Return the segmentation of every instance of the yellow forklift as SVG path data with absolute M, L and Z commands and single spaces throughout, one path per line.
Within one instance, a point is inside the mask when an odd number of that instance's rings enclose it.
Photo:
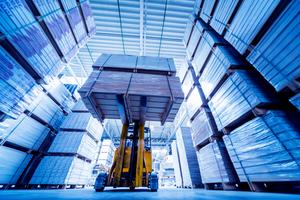
M 101 172 L 98 176 L 95 183 L 94 189 L 98 192 L 103 191 L 106 186 L 119 187 L 129 187 L 132 191 L 137 187 L 145 187 L 150 188 L 150 191 L 156 192 L 158 189 L 158 177 L 156 173 L 152 171 L 152 164 L 151 141 L 151 132 L 149 128 L 145 128 L 143 123 L 139 121 L 135 121 L 132 126 L 127 123 L 123 124 L 119 147 L 115 151 L 113 163 L 109 173 Z M 128 133 L 132 133 L 129 136 Z

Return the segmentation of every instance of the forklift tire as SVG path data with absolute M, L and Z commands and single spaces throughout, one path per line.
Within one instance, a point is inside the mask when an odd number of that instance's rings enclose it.
M 130 191 L 133 191 L 135 188 L 136 187 L 130 187 Z
M 99 173 L 98 177 L 96 179 L 95 183 L 94 188 L 96 192 L 103 192 L 104 190 L 107 179 L 107 175 L 108 177 L 107 173 Z

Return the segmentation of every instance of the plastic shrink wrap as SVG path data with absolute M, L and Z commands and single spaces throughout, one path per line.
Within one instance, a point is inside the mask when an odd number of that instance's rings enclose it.
M 5 0 L 1 1 L 0 12 L 1 12 L 0 21 L 0 32 L 2 32 L 6 38 L 30 65 L 34 71 L 38 74 L 37 78 L 42 80 L 48 82 L 59 74 L 63 68 L 62 63 L 57 53 L 51 44 L 49 40 L 36 20 L 24 0 Z
M 96 32 L 96 27 L 95 22 L 93 17 L 92 12 L 90 5 L 89 0 L 80 0 L 80 5 L 84 19 L 85 19 L 85 21 L 89 35 L 90 36 L 94 35 Z
M 60 50 L 62 54 L 66 60 L 66 62 L 69 62 L 73 56 L 77 53 L 78 49 L 70 28 L 63 12 L 62 11 L 58 2 L 58 0 L 33 0 L 33 2 L 35 6 L 39 12 L 48 29 L 53 37 Z
M 102 143 L 101 150 L 100 148 L 100 153 L 98 162 L 99 162 L 98 164 L 102 165 L 104 168 L 109 169 L 111 167 L 113 160 L 115 149 L 116 149 L 112 141 L 113 140 L 108 139 L 104 139 Z
M 257 117 L 232 131 L 230 134 L 223 137 L 231 159 L 242 183 L 248 181 L 255 182 L 268 182 L 291 181 L 300 181 L 300 165 L 299 154 L 300 142 L 299 131 L 284 112 L 278 111 L 269 111 L 264 117 Z
M 59 106 L 48 96 L 44 93 L 41 93 L 30 106 L 29 106 L 27 110 L 31 113 L 38 117 L 46 123 L 53 127 L 53 128 L 58 129 L 65 117 L 63 112 Z
M 186 100 L 187 110 L 189 117 L 192 118 L 198 110 L 199 110 L 203 103 L 200 94 L 200 90 L 199 86 L 196 85 L 192 90 L 190 94 L 187 98 Z
M 208 0 L 210 1 L 205 0 L 204 1 L 201 12 L 200 11 L 200 16 L 203 20 L 203 22 L 204 20 L 207 24 L 211 18 L 211 14 L 214 6 L 214 4 L 218 3 L 218 0 Z
M 204 108 L 202 108 L 198 114 L 196 116 L 191 123 L 192 140 L 193 140 L 194 147 L 195 147 L 204 143 L 202 142 L 208 141 L 210 136 L 214 135 L 211 127 L 209 123 L 208 117 Z
M 47 85 L 43 85 L 44 87 L 52 96 L 59 104 L 65 111 L 70 112 L 71 109 L 74 105 L 74 101 L 72 97 L 72 95 L 69 91 L 65 86 L 64 83 L 63 85 L 59 79 L 55 79 L 55 80 L 50 83 L 52 84 Z
M 215 45 L 224 43 L 224 40 L 218 35 L 214 32 L 212 31 L 205 31 L 203 34 L 202 38 L 200 40 L 199 44 L 195 53 L 194 60 L 193 58 L 192 63 L 194 67 L 196 75 L 198 76 L 200 72 L 203 68 L 206 60 L 208 58 L 210 53 L 212 49 Z
M 9 127 L 6 131 L 8 136 L 6 140 L 13 143 L 29 149 L 38 150 L 38 149 L 50 131 L 50 129 L 45 126 L 34 119 L 24 114 L 21 114 L 18 119 L 11 123 Z
M 300 5 L 300 1 L 296 0 L 297 1 L 292 1 L 270 28 L 264 36 L 251 52 L 247 58 L 252 65 L 270 82 L 277 91 L 281 91 L 283 89 L 288 86 L 299 88 L 299 82 L 294 87 L 293 85 L 294 80 L 300 77 L 300 58 L 299 54 L 300 50 L 300 41 L 299 37 L 300 31 L 299 26 L 300 20 L 299 9 Z M 274 2 L 272 1 L 265 1 L 268 2 Z
M 236 182 L 235 176 L 233 175 L 228 167 L 229 166 L 227 162 L 231 162 L 228 160 L 223 159 L 222 152 L 220 151 L 226 151 L 225 146 L 223 142 L 219 142 L 215 141 L 213 142 L 208 144 L 199 150 L 198 155 L 200 170 L 203 184 L 204 183 L 229 183 Z
M 217 124 L 218 130 L 220 130 L 228 126 L 236 120 L 237 120 L 257 106 L 270 103 L 275 102 L 274 96 L 273 98 L 271 93 L 267 93 L 264 89 L 263 85 L 256 76 L 253 76 L 250 72 L 246 71 L 238 71 L 233 74 L 228 77 L 228 78 L 222 85 L 214 95 L 208 104 L 211 110 Z
M 197 157 L 195 147 L 194 149 L 193 144 L 191 136 L 190 128 L 186 127 L 181 127 L 177 130 L 176 134 L 176 138 L 179 151 L 178 150 L 179 155 L 182 173 L 182 176 L 184 187 L 199 187 L 202 183 L 201 184 L 201 179 Z
M 211 56 L 208 61 L 199 79 L 201 86 L 206 97 L 207 99 L 209 96 L 228 71 L 228 69 L 234 68 L 236 67 L 240 67 L 244 64 L 243 63 L 240 59 L 237 58 L 233 52 L 233 49 L 227 46 L 217 46 L 212 52 Z
M 197 85 L 197 80 L 195 79 L 197 79 L 195 75 L 195 71 L 194 73 L 193 69 L 190 69 L 186 71 L 186 74 L 183 81 L 182 85 L 182 89 L 184 93 L 185 97 L 187 97 L 190 91 L 194 85 Z M 195 82 L 196 80 L 196 84 Z
M 225 39 L 235 47 L 241 54 L 245 53 L 245 52 L 252 41 L 268 19 L 280 1 L 281 0 L 263 1 L 244 0 L 241 5 L 234 17 L 225 35 Z
M 80 9 L 77 5 L 77 1 L 75 0 L 61 0 L 61 2 L 62 4 L 68 20 L 70 24 L 72 30 L 75 36 L 76 41 L 79 46 L 83 46 L 87 41 L 88 37 L 87 38 L 87 33 L 85 29 L 83 20 L 79 9 Z
M 92 167 L 91 163 L 86 162 L 76 157 L 49 156 L 45 156 L 40 163 L 34 173 L 29 183 L 32 184 L 45 184 L 49 185 L 54 184 L 58 184 L 83 185 L 87 184 L 91 174 Z
M 103 129 L 102 125 L 94 118 L 92 117 L 90 113 L 78 113 L 72 112 L 74 113 L 70 113 L 65 119 L 60 127 L 61 130 L 76 130 L 85 131 L 89 133 L 93 136 L 95 140 L 99 141 L 102 135 Z
M 187 27 L 185 34 L 188 34 L 190 31 L 190 39 L 188 44 L 184 44 L 186 45 L 187 56 L 189 60 L 192 60 L 193 58 L 198 45 L 199 40 L 201 40 L 202 34 L 204 30 L 208 30 L 210 28 L 201 20 L 197 20 L 196 24 L 195 24 L 193 29 L 188 29 L 191 27 Z M 189 20 L 193 20 L 193 18 L 192 18 Z
M 84 132 L 70 132 L 60 131 L 56 136 L 49 149 L 48 152 L 59 153 L 71 153 L 78 154 L 87 158 L 91 160 L 95 159 L 97 147 L 97 143 Z
M 0 146 L 0 184 L 15 184 L 29 162 L 32 156 L 32 155 L 10 148 L 4 146 Z
M 210 22 L 211 27 L 217 32 L 221 35 L 224 30 L 225 29 L 232 14 L 239 1 L 240 0 L 219 0 L 216 9 Z
M 175 178 L 176 186 L 178 187 L 182 187 L 183 185 L 181 171 L 180 162 L 178 153 L 177 149 L 177 145 L 176 141 L 173 141 L 171 145 L 172 151 L 173 162 Z
M 34 80 L 10 54 L 0 45 L 0 94 L 1 98 L 0 99 L 0 111 L 10 117 L 16 119 L 30 104 L 34 99 L 41 91 L 39 87 Z
M 78 100 L 80 101 L 77 101 L 75 105 L 73 106 L 72 111 L 73 112 L 89 112 L 84 103 L 82 100 Z

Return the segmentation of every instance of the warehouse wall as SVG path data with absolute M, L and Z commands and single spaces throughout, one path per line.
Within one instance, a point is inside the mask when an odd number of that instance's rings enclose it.
M 218 1 L 198 0 L 195 5 L 194 13 L 191 17 L 183 40 L 187 49 L 187 57 L 189 64 L 182 82 L 189 114 L 194 146 L 197 151 L 202 181 L 207 189 L 243 189 L 247 186 L 253 191 L 269 190 L 278 191 L 288 191 L 297 187 L 299 180 L 299 159 L 297 155 L 300 145 L 299 141 L 300 131 L 299 122 L 300 114 L 298 108 L 299 100 L 299 84 L 298 80 L 300 76 L 298 56 L 299 48 L 297 35 L 300 29 L 296 27 L 300 20 L 299 15 L 300 1 L 257 1 L 246 0 Z

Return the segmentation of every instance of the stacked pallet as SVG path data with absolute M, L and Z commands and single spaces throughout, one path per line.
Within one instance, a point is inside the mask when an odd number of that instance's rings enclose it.
M 116 149 L 111 139 L 106 139 L 102 141 L 102 143 L 101 148 L 98 160 L 98 163 L 95 163 L 100 165 L 102 169 L 104 169 L 108 171 L 111 167 L 113 160 L 115 149 Z
M 194 149 L 193 144 L 191 136 L 190 128 L 186 127 L 181 127 L 177 130 L 176 134 L 176 138 L 178 149 L 180 149 L 180 151 L 178 151 L 179 155 L 180 162 L 183 182 L 183 187 L 192 188 L 194 188 L 201 187 L 202 183 L 201 184 L 201 179 L 197 157 L 195 147 Z
M 77 90 L 78 90 L 78 85 L 74 84 L 64 84 L 64 86 L 68 89 L 71 94 L 73 99 L 76 101 L 78 101 L 80 98 L 80 96 Z
M 2 3 L 1 10 L 2 16 L 1 14 L 0 27 L 0 32 L 5 35 L 5 40 L 2 41 L 2 43 L 8 51 L 9 48 L 9 53 L 15 56 L 16 52 L 20 54 L 23 59 L 18 59 L 18 61 L 24 61 L 20 64 L 28 71 L 30 71 L 33 78 L 49 82 L 51 78 L 55 77 L 62 70 L 63 66 L 59 56 L 55 49 L 52 45 L 46 34 L 43 30 L 39 23 L 31 12 L 27 4 L 23 1 L 19 0 L 15 1 L 11 1 L 7 0 Z
M 49 2 L 41 0 L 29 1 L 18 0 L 14 1 L 5 0 L 1 2 L 0 33 L 1 36 L 0 43 L 1 70 L 0 75 L 1 98 L 0 105 L 0 119 L 2 120 L 7 117 L 17 118 L 40 92 L 38 84 L 40 83 L 52 85 L 52 81 L 63 69 L 65 65 L 75 54 L 78 50 L 76 42 L 80 42 L 81 46 L 87 42 L 87 32 L 90 38 L 95 32 L 95 26 L 89 4 L 89 0 L 82 1 L 77 5 L 76 0 L 70 1 L 57 0 Z M 78 39 L 75 43 L 74 38 Z
M 255 37 L 276 8 L 280 1 L 279 0 L 259 2 L 254 2 L 251 0 L 243 1 L 233 19 L 225 35 L 225 39 L 232 44 L 239 53 L 243 54 L 248 48 Z
M 28 113 L 28 115 L 35 117 L 36 117 L 43 122 L 42 123 L 46 124 L 51 127 L 57 130 L 63 121 L 65 116 L 62 109 L 46 94 L 45 93 L 41 93 L 32 103 L 27 109 Z M 73 99 L 69 99 L 67 100 L 71 100 Z
M 103 129 L 101 124 L 93 118 L 89 112 L 80 110 L 77 109 L 68 114 L 68 115 L 60 126 L 60 130 L 57 134 L 48 151 L 48 156 L 44 157 L 38 167 L 31 179 L 30 184 L 34 185 L 38 184 L 47 185 L 86 185 L 89 181 L 92 169 L 92 165 L 96 157 L 98 143 L 102 135 Z M 43 167 L 48 165 L 52 165 L 44 169 Z M 75 105 L 76 108 L 81 107 Z M 79 104 L 83 104 L 79 102 Z
M 171 145 L 172 150 L 173 162 L 175 178 L 176 187 L 183 187 L 182 177 L 182 173 L 181 168 L 180 159 L 178 154 L 178 150 L 177 143 L 176 141 L 173 141 Z
M 299 111 L 300 109 L 300 94 L 298 94 L 296 95 L 290 99 L 290 101 Z
M 30 185 L 86 185 L 88 181 L 91 174 L 92 166 L 91 164 L 80 159 L 76 157 L 51 156 L 45 156 L 40 163 L 30 181 Z
M 254 119 L 233 130 L 229 135 L 224 136 L 224 140 L 230 156 L 237 171 L 240 180 L 244 182 L 276 182 L 299 181 L 300 177 L 299 168 L 300 170 L 299 150 L 300 146 L 299 133 L 299 129 L 291 122 L 291 118 L 297 120 L 294 116 L 290 116 L 281 111 L 270 111 L 265 115 Z
M 234 184 L 239 181 L 236 179 L 233 171 L 230 166 L 230 160 L 225 158 L 224 159 L 224 154 L 226 154 L 226 149 L 224 143 L 220 141 L 215 141 L 213 142 L 208 144 L 199 150 L 198 154 L 201 176 L 203 183 L 207 184 L 207 185 L 211 184 L 226 183 L 232 183 Z
M 39 87 L 34 80 L 22 67 L 1 45 L 0 47 L 0 88 L 1 86 L 0 94 L 1 98 L 0 99 L 0 112 L 12 118 L 17 118 L 30 104 L 34 99 L 40 92 Z
M 3 146 L 0 146 L 0 169 L 1 167 L 0 174 L 0 184 L 3 185 L 16 184 L 19 178 L 32 157 L 32 155 L 15 149 Z
M 106 119 L 117 119 L 122 118 L 123 121 L 130 120 L 128 121 L 141 120 L 160 121 L 162 124 L 173 121 L 180 106 L 183 100 L 183 94 L 180 85 L 179 77 L 172 76 L 176 73 L 173 64 L 173 60 L 163 58 L 130 56 L 122 55 L 109 55 L 103 54 L 98 59 L 93 67 L 101 70 L 94 70 L 79 91 L 85 104 L 91 113 L 100 121 Z
M 24 114 L 21 114 L 18 119 L 13 121 L 7 129 L 6 129 L 4 134 L 8 136 L 7 137 L 2 139 L 5 141 L 13 143 L 29 149 L 36 150 L 38 150 L 44 140 L 49 133 L 50 129 L 36 120 Z
M 299 40 L 299 35 L 300 31 L 298 27 L 300 21 L 299 12 L 300 1 L 292 1 L 273 24 L 260 41 L 254 48 L 249 55 L 247 59 L 264 77 L 277 91 L 281 91 L 286 88 L 288 88 L 295 91 L 295 90 L 299 89 L 300 85 L 299 80 L 300 76 L 299 63 L 299 53 L 300 49 Z
M 212 162 L 217 162 L 209 160 L 208 151 L 214 150 L 213 146 L 224 140 L 226 147 L 218 148 L 224 150 L 220 158 L 229 165 L 234 166 L 235 170 L 227 174 L 231 183 L 235 182 L 239 184 L 247 183 L 251 190 L 262 189 L 266 189 L 266 184 L 270 188 L 275 184 L 294 186 L 299 180 L 299 164 L 298 157 L 295 153 L 299 147 L 298 141 L 300 129 L 296 121 L 299 117 L 299 112 L 291 113 L 281 108 L 292 108 L 287 99 L 297 108 L 299 104 L 298 84 L 299 72 L 297 62 L 299 47 L 297 38 L 299 31 L 296 27 L 299 22 L 299 1 L 270 1 L 260 2 L 231 0 L 227 1 L 211 1 L 205 0 L 199 3 L 197 12 L 200 19 L 193 20 L 195 25 L 198 20 L 208 23 L 203 26 L 207 28 L 195 43 L 198 43 L 194 55 L 191 61 L 194 66 L 199 84 L 204 96 L 202 108 L 191 121 L 194 145 L 198 145 L 199 152 L 198 157 L 204 182 L 213 183 L 213 177 L 203 177 L 210 174 L 216 175 Z M 205 44 L 210 49 L 203 49 L 204 45 L 200 45 L 205 32 L 215 35 L 217 39 L 213 42 Z M 186 35 L 192 35 L 194 29 L 188 26 Z M 286 101 L 278 101 L 279 97 L 278 92 L 289 95 L 281 95 Z M 185 46 L 192 45 L 190 40 Z M 216 171 L 221 175 L 221 168 Z M 291 93 L 285 93 L 287 89 Z M 222 41 L 218 44 L 216 40 Z M 212 156 L 216 152 L 211 152 Z M 219 181 L 223 183 L 219 176 Z M 221 133 L 216 135 L 210 134 Z
M 42 19 L 40 22 L 44 30 L 49 32 L 51 34 L 51 38 L 55 41 L 55 43 L 58 48 L 56 49 L 59 53 L 65 60 L 67 62 L 69 62 L 73 56 L 77 53 L 78 49 L 74 38 L 72 34 L 71 29 L 63 12 L 60 7 L 58 0 L 52 1 L 51 2 L 40 0 L 35 0 L 31 3 L 29 3 L 29 6 L 33 12 L 34 16 L 38 16 Z
M 47 91 L 49 96 L 51 96 L 54 101 L 56 101 L 61 108 L 62 109 L 66 112 L 68 113 L 72 111 L 71 110 L 75 103 L 73 99 L 72 100 L 72 95 L 62 82 L 58 79 L 54 79 L 51 83 L 51 85 L 42 85 L 45 90 Z
M 77 5 L 77 1 L 75 0 L 61 0 L 61 7 L 64 12 L 65 14 L 66 12 L 67 21 L 68 21 L 72 32 L 74 36 L 75 40 L 79 47 L 83 46 L 87 41 L 88 40 L 88 36 L 86 31 L 85 29 L 85 25 L 83 21 L 83 19 L 80 13 L 80 9 Z

